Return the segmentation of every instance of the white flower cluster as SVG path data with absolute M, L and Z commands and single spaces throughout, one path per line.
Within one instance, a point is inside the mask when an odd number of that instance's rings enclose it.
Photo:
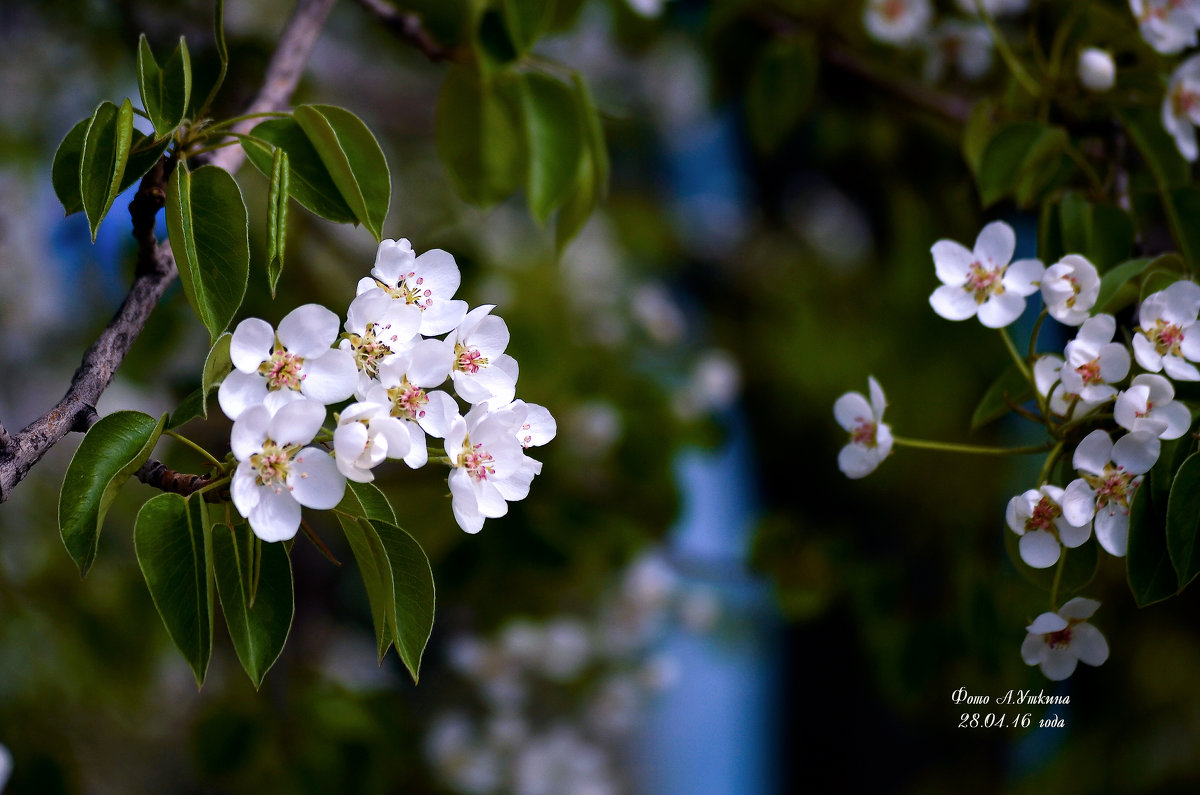
M 931 307 L 942 317 L 958 322 L 976 315 L 984 326 L 1002 329 L 1023 314 L 1026 297 L 1040 291 L 1046 313 L 1064 325 L 1079 327 L 1075 338 L 1066 344 L 1062 353 L 1037 356 L 1031 375 L 1047 425 L 1057 423 L 1061 440 L 1072 441 L 1069 430 L 1086 424 L 1101 425 L 1080 438 L 1073 451 L 1057 447 L 1051 458 L 1069 454 L 1078 476 L 1061 486 L 1048 482 L 1049 461 L 1041 484 L 1010 499 L 1005 522 L 1018 537 L 1019 556 L 1032 568 L 1043 569 L 1057 565 L 1064 550 L 1083 546 L 1094 534 L 1105 552 L 1121 558 L 1127 552 L 1131 503 L 1144 478 L 1159 458 L 1162 441 L 1182 438 L 1193 424 L 1189 407 L 1175 400 L 1173 381 L 1200 381 L 1200 285 L 1184 279 L 1146 297 L 1138 309 L 1130 345 L 1115 340 L 1118 324 L 1112 315 L 1094 312 L 1102 283 L 1095 267 L 1084 257 L 1071 253 L 1046 269 L 1039 260 L 1011 261 L 1017 245 L 1014 231 L 1004 222 L 991 222 L 981 231 L 972 250 L 950 240 L 937 241 L 931 251 L 940 286 L 930 296 Z M 1077 658 L 1095 666 L 1108 657 L 1104 638 L 1086 622 L 1099 603 L 1078 598 L 1035 620 L 1022 653 L 1029 664 L 1040 664 L 1048 677 L 1061 680 L 1073 672 Z M 851 435 L 839 458 L 839 466 L 848 477 L 861 478 L 875 469 L 890 452 L 895 440 L 882 419 L 885 402 L 879 383 L 870 378 L 870 400 L 855 392 L 842 395 L 835 404 L 835 418 Z M 1135 363 L 1143 372 L 1130 375 Z
M 698 586 L 683 587 L 671 565 L 653 552 L 634 561 L 589 621 L 563 614 L 540 622 L 523 619 L 508 622 L 492 639 L 462 634 L 448 646 L 449 665 L 475 687 L 487 713 L 477 718 L 458 708 L 435 716 L 424 742 L 425 757 L 448 790 L 466 793 L 514 793 L 518 795 L 557 795 L 561 793 L 615 793 L 625 791 L 615 751 L 636 727 L 644 706 L 654 695 L 672 686 L 680 674 L 677 660 L 653 649 L 671 625 L 681 625 L 694 632 L 708 632 L 720 618 L 721 604 L 714 592 Z
M 960 0 L 959 8 L 969 19 L 947 17 L 934 23 L 934 8 L 930 0 L 867 0 L 863 12 L 863 24 L 869 35 L 878 42 L 902 48 L 920 48 L 925 54 L 924 75 L 927 82 L 937 82 L 952 64 L 963 78 L 972 81 L 982 77 L 991 69 L 993 57 L 992 36 L 987 26 L 978 20 L 978 9 L 974 0 Z M 992 17 L 1024 12 L 1028 6 L 1028 0 L 984 0 L 984 10 Z
M 454 299 L 461 277 L 452 255 L 435 249 L 417 256 L 407 240 L 384 240 L 379 247 L 374 268 L 359 283 L 344 324 L 331 310 L 313 303 L 299 307 L 283 318 L 277 329 L 258 317 L 241 321 L 232 334 L 229 353 L 234 368 L 217 391 L 220 407 L 234 422 L 230 443 L 238 465 L 231 483 L 232 502 L 259 537 L 268 542 L 292 538 L 300 527 L 301 507 L 331 509 L 343 498 L 346 479 L 367 483 L 375 478 L 372 469 L 386 459 L 400 459 L 413 469 L 428 462 L 427 437 L 441 438 L 452 470 L 449 479 L 454 517 L 465 532 L 478 533 L 486 519 L 505 515 L 508 501 L 523 499 L 542 465 L 523 451 L 554 438 L 556 423 L 546 408 L 514 398 L 519 366 L 505 351 L 510 337 L 506 324 L 486 304 L 469 311 L 466 302 Z M 319 439 L 328 406 L 353 398 L 336 416 L 336 427 Z M 470 408 L 463 416 L 454 397 L 435 388 L 447 383 Z
M 1197 44 L 1200 27 L 1200 0 L 1130 0 L 1131 9 L 1138 22 L 1142 37 L 1155 49 L 1162 54 L 1176 54 Z M 1161 118 L 1166 131 L 1172 135 L 1182 156 L 1189 161 L 1195 161 L 1200 154 L 1197 144 L 1196 128 L 1200 123 L 1200 54 L 1194 54 L 1181 63 L 1171 75 L 1161 110 Z

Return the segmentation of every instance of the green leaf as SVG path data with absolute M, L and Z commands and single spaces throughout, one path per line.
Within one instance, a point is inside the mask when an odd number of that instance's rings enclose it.
M 759 53 L 751 72 L 746 92 L 746 114 L 749 131 L 755 146 L 764 153 L 772 153 L 780 147 L 795 128 L 812 103 L 817 84 L 818 58 L 813 40 L 809 38 L 775 39 Z
M 170 430 L 180 427 L 195 419 L 207 416 L 205 396 L 202 389 L 198 388 L 187 395 L 170 414 L 165 427 Z
M 251 163 L 266 176 L 272 176 L 275 150 L 280 148 L 289 156 L 289 194 L 308 210 L 321 217 L 336 223 L 356 223 L 355 213 L 342 197 L 331 175 L 298 123 L 293 118 L 278 118 L 261 123 L 252 130 L 252 138 L 241 138 L 241 144 Z
M 1060 599 L 1080 592 L 1093 580 L 1099 567 L 1099 557 L 1096 543 L 1086 543 L 1080 547 L 1069 549 L 1063 548 L 1060 553 L 1066 556 L 1058 592 Z M 1003 531 L 1005 547 L 1013 564 L 1024 578 L 1034 585 L 1048 592 L 1052 590 L 1057 566 L 1042 569 L 1036 569 L 1030 566 L 1021 558 L 1019 550 L 1019 536 L 1006 526 Z
M 363 576 L 377 636 L 380 660 L 392 643 L 416 682 L 418 677 L 421 658 L 433 625 L 435 594 L 432 573 L 426 556 L 418 542 L 395 524 L 392 510 L 383 494 L 371 484 L 350 484 L 350 491 L 337 508 L 339 519 Z
M 1200 548 L 1197 544 L 1197 535 L 1200 530 L 1200 453 L 1190 455 L 1178 470 L 1172 483 L 1166 510 L 1166 537 L 1168 553 L 1176 574 L 1180 592 L 1200 573 Z
M 84 577 L 94 561 L 98 546 L 100 530 L 107 511 L 121 486 L 149 457 L 165 425 L 166 415 L 157 420 L 143 413 L 134 411 L 118 411 L 101 418 L 90 428 L 77 449 L 66 471 L 60 492 L 58 511 L 60 534 L 68 552 Z
M 211 654 L 213 629 L 210 548 L 207 537 L 207 508 L 202 495 L 194 494 L 187 498 L 171 493 L 163 493 L 148 500 L 138 513 L 134 530 L 135 553 L 155 606 L 173 642 L 193 671 L 198 686 L 203 683 Z
M 580 231 L 590 216 L 596 204 L 597 186 L 595 180 L 595 170 L 591 153 L 585 149 L 579 164 L 574 188 L 559 211 L 555 231 L 557 248 L 561 252 L 566 246 Z
M 203 104 L 195 116 L 202 117 L 206 114 L 222 85 L 227 73 L 229 58 L 228 50 L 224 30 L 224 0 L 217 0 L 214 15 L 214 40 L 220 65 L 219 71 L 214 83 Z
M 1136 105 L 1119 110 L 1118 116 L 1153 175 L 1161 192 L 1186 185 L 1189 180 L 1190 167 L 1180 154 L 1172 136 L 1164 130 L 1158 109 L 1148 106 Z
M 83 144 L 92 119 L 86 118 L 76 123 L 63 139 L 55 153 L 52 165 L 52 184 L 56 194 L 68 216 L 83 209 L 80 181 L 80 169 Z
M 192 173 L 181 163 L 174 171 L 168 185 L 165 209 L 167 228 L 187 300 L 206 327 L 214 341 L 229 324 L 240 306 L 247 287 L 249 264 L 248 215 L 239 187 L 229 173 L 215 166 L 203 166 Z
M 578 72 L 572 74 L 572 78 L 587 145 L 585 151 L 590 154 L 597 194 L 601 197 L 607 196 L 610 173 L 610 162 L 604 133 L 599 112 L 587 83 Z
M 243 526 L 237 529 L 218 523 L 212 529 L 212 545 L 215 577 L 226 624 L 239 661 L 257 689 L 285 646 L 294 617 L 293 578 L 289 555 L 283 543 L 262 543 Z M 260 559 L 252 560 L 255 546 L 259 549 Z M 257 589 L 251 594 L 251 582 L 257 577 Z
M 985 98 L 976 102 L 971 111 L 964 131 L 963 146 L 963 156 L 978 181 L 984 151 L 991 137 L 995 124 L 993 119 L 994 103 L 989 99 Z
M 584 148 L 584 134 L 572 92 L 564 83 L 542 74 L 529 73 L 521 76 L 521 97 L 525 131 L 529 155 L 529 164 L 526 186 L 530 211 L 537 221 L 544 222 L 551 212 L 566 200 L 575 181 Z
M 1059 166 L 1062 155 L 1069 143 L 1065 130 L 1036 122 L 1014 122 L 999 129 L 990 139 L 984 148 L 980 157 L 977 181 L 982 202 L 986 207 L 1011 194 L 1022 203 L 1030 203 L 1039 190 L 1051 182 Z
M 202 380 L 201 389 L 205 399 L 219 385 L 233 368 L 230 353 L 231 333 L 225 332 L 218 337 L 206 357 L 202 372 Z
M 505 20 L 512 43 L 520 54 L 526 53 L 541 35 L 545 33 L 555 16 L 555 0 L 503 0 Z
M 1158 460 L 1144 478 L 1133 499 L 1129 520 L 1128 548 L 1126 558 L 1127 579 L 1137 606 L 1144 607 L 1174 595 L 1179 589 L 1178 580 L 1168 552 L 1165 526 L 1171 485 L 1179 465 L 1178 456 L 1187 449 L 1177 440 L 1162 443 Z
M 276 287 L 283 269 L 286 244 L 286 235 L 290 170 L 287 153 L 282 148 L 275 148 L 268 199 L 268 255 L 267 271 L 271 297 L 275 297 Z
M 1200 218 L 1200 189 L 1189 186 L 1171 191 L 1165 198 L 1173 218 L 1178 219 L 1176 235 L 1183 256 L 1192 272 L 1200 272 L 1200 231 L 1196 219 Z
M 313 146 L 343 198 L 358 219 L 378 240 L 382 239 L 382 227 L 388 212 L 391 192 L 390 175 L 385 157 L 376 140 L 363 122 L 351 112 L 340 107 L 325 105 L 300 105 L 292 114 Z
M 1095 305 L 1094 313 L 1115 313 L 1137 299 L 1137 289 L 1124 290 L 1124 288 L 1141 274 L 1153 260 L 1146 258 L 1140 258 L 1121 263 L 1101 275 L 1099 292 Z
M 99 105 L 90 120 L 81 149 L 79 174 L 81 203 L 89 224 L 93 243 L 99 226 L 119 192 L 131 145 L 133 133 L 133 112 L 131 104 L 127 98 L 120 107 L 106 101 Z
M 489 74 L 513 62 L 519 55 L 516 45 L 500 11 L 492 8 L 487 8 L 481 13 L 474 35 L 474 46 L 480 68 Z
M 520 110 L 507 84 L 500 79 L 484 84 L 470 67 L 455 65 L 448 69 L 438 102 L 436 126 L 436 139 L 438 151 L 460 195 L 467 201 L 480 206 L 487 207 L 507 197 L 522 183 L 526 170 L 526 152 L 518 121 Z
M 1139 303 L 1144 302 L 1149 295 L 1165 289 L 1182 278 L 1179 273 L 1151 267 L 1147 269 L 1143 277 L 1139 299 Z
M 1003 416 L 1011 411 L 1009 403 L 1020 404 L 1033 396 L 1033 390 L 1020 369 L 1014 364 L 1008 367 L 987 390 L 974 412 L 970 425 L 972 432 Z
M 160 68 L 154 57 L 144 33 L 139 40 L 137 59 L 140 92 L 143 106 L 153 125 L 158 139 L 169 138 L 185 117 L 191 92 L 192 78 L 190 59 L 185 40 L 181 37 L 177 46 L 164 67 Z

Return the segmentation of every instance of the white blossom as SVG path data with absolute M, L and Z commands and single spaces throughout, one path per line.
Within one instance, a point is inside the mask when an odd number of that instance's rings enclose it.
M 557 433 L 557 424 L 549 410 L 542 406 L 518 399 L 496 411 L 499 413 L 511 413 L 517 421 L 517 438 L 522 447 L 540 446 L 552 440 Z
M 324 510 L 333 508 L 343 497 L 345 481 L 330 455 L 317 447 L 305 447 L 318 432 L 325 418 L 325 407 L 314 401 L 302 398 L 282 405 L 274 411 L 263 405 L 246 408 L 234 423 L 231 435 L 231 449 L 238 463 L 230 487 L 232 502 L 243 517 L 247 518 L 254 533 L 265 541 L 278 541 L 292 538 L 300 526 L 301 506 Z
M 339 319 L 333 312 L 318 304 L 306 304 L 291 311 L 281 321 L 277 331 L 266 321 L 256 318 L 245 319 L 235 328 L 230 341 L 230 356 L 234 369 L 223 381 L 218 391 L 219 404 L 226 415 L 235 420 L 249 407 L 265 404 L 273 412 L 285 403 L 305 397 L 326 405 L 338 402 L 351 396 L 357 383 L 358 373 L 352 354 L 332 347 L 338 335 Z
M 467 313 L 466 301 L 452 299 L 462 279 L 458 267 L 452 255 L 440 249 L 432 249 L 416 257 L 408 239 L 382 241 L 377 252 L 377 259 L 369 277 L 361 279 L 356 289 L 359 296 L 375 289 L 395 300 L 421 309 L 420 334 L 427 336 L 441 335 L 454 329 Z
M 1195 127 L 1200 124 L 1200 55 L 1193 55 L 1178 66 L 1171 77 L 1161 111 L 1161 116 L 1164 127 L 1175 139 L 1176 145 L 1183 157 L 1190 162 L 1197 160 L 1198 152 Z M 1195 43 L 1194 29 L 1191 43 Z
M 978 314 L 980 322 L 987 327 L 1000 328 L 1007 326 L 1021 315 L 1025 307 L 1025 297 L 1037 291 L 1044 269 L 1040 261 L 1032 259 L 1011 262 L 1015 247 L 1015 233 L 1007 223 L 997 221 L 989 224 L 979 233 L 973 252 L 954 241 L 940 240 L 931 249 L 938 278 L 944 283 L 930 295 L 930 303 L 936 313 L 949 320 L 965 320 Z
M 1062 385 L 1061 372 L 1064 362 L 1061 357 L 1050 354 L 1039 356 L 1034 365 L 1033 371 L 1035 384 L 1039 393 L 1049 399 L 1049 407 L 1054 414 L 1068 419 L 1072 419 L 1086 415 L 1105 401 L 1087 401 L 1078 394 L 1067 391 Z
M 469 533 L 478 533 L 486 518 L 495 518 L 507 514 L 508 502 L 523 499 L 527 496 L 533 477 L 541 472 L 541 463 L 525 455 L 517 437 L 519 422 L 512 414 L 486 412 L 486 404 L 480 403 L 464 417 L 455 416 L 445 440 L 445 448 L 453 469 L 448 479 L 452 497 L 452 510 L 460 528 Z
M 991 67 L 993 59 L 993 44 L 991 34 L 984 24 L 956 19 L 945 19 L 925 39 L 926 58 L 923 71 L 926 82 L 936 82 L 942 79 L 948 66 L 953 64 L 961 75 L 968 80 L 975 80 L 986 74 Z
M 1200 371 L 1191 362 L 1200 361 L 1200 327 L 1196 326 L 1200 305 L 1200 286 L 1190 281 L 1178 281 L 1146 298 L 1139 310 L 1139 324 L 1133 339 L 1134 355 L 1139 365 L 1151 372 L 1165 371 L 1168 376 L 1176 380 L 1200 381 Z
M 848 392 L 839 397 L 835 403 L 834 412 L 836 420 L 850 435 L 850 441 L 839 453 L 838 466 L 846 476 L 855 479 L 864 477 L 874 471 L 891 452 L 893 441 L 890 427 L 882 422 L 886 401 L 883 391 L 874 377 L 868 377 L 870 402 L 859 392 Z
M 1169 380 L 1161 375 L 1147 373 L 1136 376 L 1132 381 L 1130 387 L 1117 395 L 1114 411 L 1114 416 L 1118 424 L 1130 431 L 1143 431 L 1151 433 L 1164 440 L 1178 439 L 1187 432 L 1191 424 L 1191 414 L 1187 406 L 1174 400 L 1174 389 Z
M 1104 636 L 1086 620 L 1094 614 L 1100 603 L 1094 600 L 1077 597 L 1067 602 L 1055 612 L 1042 613 L 1027 628 L 1028 635 L 1022 643 L 1021 654 L 1026 664 L 1039 666 L 1043 674 L 1050 680 L 1061 681 L 1071 676 L 1079 660 L 1094 667 L 1102 664 L 1108 659 L 1109 649 Z
M 1102 314 L 1088 319 L 1081 327 L 1076 338 L 1065 346 L 1066 363 L 1060 374 L 1065 393 L 1077 394 L 1084 400 L 1091 403 L 1106 402 L 1116 396 L 1116 388 L 1110 385 L 1125 378 L 1130 368 L 1130 356 L 1126 346 L 1112 341 L 1116 328 L 1116 321 L 1112 315 Z
M 1151 468 L 1159 456 L 1160 442 L 1154 434 L 1140 431 L 1122 436 L 1114 445 L 1108 432 L 1095 429 L 1078 444 L 1073 457 L 1073 465 L 1082 476 L 1066 486 L 1061 502 L 1064 516 L 1072 525 L 1081 526 L 1094 519 L 1096 536 L 1102 547 L 1114 556 L 1124 556 L 1127 549 L 1130 506 L 1144 474 Z
M 452 345 L 453 356 L 451 375 L 457 395 L 472 405 L 487 402 L 493 407 L 503 406 L 513 400 L 518 373 L 517 361 L 503 352 L 509 343 L 509 332 L 506 324 L 500 317 L 489 315 L 494 305 L 484 305 L 471 310 L 458 326 L 453 339 L 447 338 L 446 345 Z
M 449 394 L 432 388 L 444 382 L 449 371 L 451 351 L 441 340 L 423 340 L 409 350 L 392 357 L 380 366 L 377 380 L 368 390 L 367 401 L 386 406 L 391 417 L 396 418 L 410 438 L 410 445 L 402 460 L 413 469 L 423 467 L 428 460 L 426 434 L 443 439 L 449 430 L 452 421 L 458 414 L 458 406 Z
M 863 13 L 864 26 L 871 37 L 881 42 L 894 45 L 904 45 L 914 42 L 927 30 L 932 17 L 933 10 L 929 0 L 867 0 Z
M 1085 322 L 1098 297 L 1100 286 L 1100 279 L 1096 268 L 1085 258 L 1076 254 L 1069 254 L 1046 270 L 1041 280 L 1041 293 L 1049 314 L 1064 325 L 1079 326 Z
M 418 331 L 422 320 L 422 314 L 416 306 L 393 300 L 380 290 L 369 290 L 353 300 L 348 308 L 345 330 L 338 347 L 352 354 L 360 374 L 355 394 L 362 399 L 375 376 L 381 363 L 410 347 L 419 339 Z
M 1018 14 L 1025 11 L 1028 7 L 1028 0 L 982 0 L 983 8 L 988 15 L 993 17 Z M 978 0 L 957 0 L 958 7 L 966 14 L 978 15 Z
M 1093 46 L 1080 50 L 1077 67 L 1077 75 L 1080 82 L 1084 87 L 1093 92 L 1104 92 L 1109 90 L 1115 85 L 1116 67 L 1114 59 L 1108 51 Z
M 1080 546 L 1091 536 L 1090 521 L 1076 526 L 1067 521 L 1062 509 L 1063 489 L 1052 485 L 1044 485 L 1037 489 L 1031 489 L 1010 499 L 1006 512 L 1006 520 L 1010 528 L 1020 537 L 1019 550 L 1022 559 L 1030 566 L 1036 568 L 1047 568 L 1057 563 L 1061 553 L 1061 546 L 1072 548 Z
M 1164 54 L 1175 54 L 1197 43 L 1197 28 L 1200 23 L 1200 4 L 1193 0 L 1130 0 L 1130 7 L 1138 23 L 1142 37 L 1157 51 Z
M 412 439 L 403 421 L 389 415 L 390 404 L 363 401 L 351 404 L 340 412 L 333 439 L 337 469 L 347 478 L 357 482 L 370 482 L 374 480 L 373 468 L 387 458 L 402 459 L 409 455 Z

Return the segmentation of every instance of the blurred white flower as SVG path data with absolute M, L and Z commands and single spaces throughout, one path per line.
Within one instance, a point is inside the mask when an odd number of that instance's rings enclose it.
M 893 442 L 890 427 L 882 422 L 883 414 L 887 404 L 882 389 L 873 377 L 868 377 L 868 384 L 871 397 L 869 402 L 861 393 L 849 392 L 842 395 L 835 403 L 834 412 L 837 422 L 850 433 L 850 442 L 843 447 L 838 456 L 838 466 L 846 476 L 855 479 L 864 477 L 874 471 L 891 452 Z
M 1200 381 L 1200 371 L 1191 362 L 1200 361 L 1200 327 L 1196 326 L 1200 310 L 1200 285 L 1190 281 L 1178 281 L 1146 298 L 1139 310 L 1139 324 L 1133 339 L 1134 355 L 1139 365 L 1151 372 L 1165 371 L 1168 376 L 1176 380 Z
M 993 44 L 991 34 L 984 24 L 956 19 L 944 19 L 925 39 L 926 58 L 924 66 L 924 77 L 927 82 L 937 82 L 943 78 L 947 69 L 952 64 L 966 80 L 975 80 L 985 75 L 991 68 L 993 57 Z
M 929 0 L 867 0 L 863 13 L 864 25 L 869 35 L 878 41 L 894 45 L 905 45 L 913 42 L 926 32 L 932 17 L 933 10 Z
M 1175 139 L 1176 145 L 1183 157 L 1190 162 L 1197 160 L 1198 152 L 1195 127 L 1200 124 L 1200 53 L 1187 59 L 1177 67 L 1171 77 L 1161 110 L 1161 116 L 1164 127 Z
M 1191 424 L 1191 414 L 1187 406 L 1174 400 L 1174 389 L 1169 380 L 1161 375 L 1145 373 L 1137 376 L 1132 380 L 1130 388 L 1118 394 L 1114 409 L 1114 416 L 1118 424 L 1130 431 L 1145 431 L 1156 435 L 1159 439 L 1168 440 L 1180 438 L 1187 432 Z
M 1091 536 L 1091 525 L 1089 521 L 1079 526 L 1073 525 L 1063 516 L 1062 504 L 1064 489 L 1051 485 L 1044 485 L 1038 489 L 1032 489 L 1012 498 L 1009 502 L 1006 513 L 1006 520 L 1010 528 L 1020 537 L 1019 550 L 1021 558 L 1030 566 L 1036 568 L 1048 568 L 1058 562 L 1062 546 L 1073 548 L 1081 545 Z
M 1080 51 L 1077 69 L 1077 74 L 1081 84 L 1090 91 L 1101 92 L 1110 90 L 1115 85 L 1116 71 L 1116 66 L 1111 54 L 1105 50 L 1093 47 L 1088 47 Z
M 1079 326 L 1085 322 L 1098 297 L 1100 286 L 1100 278 L 1094 265 L 1081 255 L 1069 254 L 1045 270 L 1041 280 L 1041 293 L 1049 314 L 1064 325 Z
M 1040 614 L 1027 629 L 1028 634 L 1021 647 L 1022 659 L 1029 665 L 1038 665 L 1045 676 L 1054 681 L 1061 681 L 1071 676 L 1079 661 L 1096 667 L 1107 660 L 1109 653 L 1107 642 L 1101 633 L 1085 619 L 1092 617 L 1100 602 L 1076 596 L 1054 612 Z

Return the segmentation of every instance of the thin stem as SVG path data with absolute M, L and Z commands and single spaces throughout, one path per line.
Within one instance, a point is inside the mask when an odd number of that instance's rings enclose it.
M 1006 328 L 1000 328 L 998 330 L 1013 360 L 1022 374 L 1033 388 L 1036 394 L 1036 384 L 1030 370 L 1027 362 L 1022 358 Z
M 185 157 L 194 157 L 228 147 L 239 143 L 235 140 L 227 140 L 222 142 L 186 152 Z
M 893 437 L 893 442 L 896 446 L 970 454 L 993 455 L 1018 455 L 1044 452 L 1051 449 L 1050 443 L 1038 445 L 1014 448 L 972 445 L 935 441 Z
M 1028 73 L 1010 48 L 1006 39 L 1002 36 L 990 14 L 984 6 L 984 0 L 975 0 L 976 9 L 981 20 L 989 30 L 997 51 L 1014 77 L 1031 96 L 1035 98 L 1040 97 L 1040 86 Z
M 215 467 L 221 467 L 222 463 L 203 448 L 196 443 L 184 436 L 172 430 L 165 430 L 163 434 L 173 438 L 189 447 L 210 461 Z
M 439 463 L 449 466 L 453 465 L 450 458 L 447 456 L 437 456 L 435 457 L 431 457 L 428 459 L 430 462 Z
M 1110 413 L 1106 413 L 1094 414 L 1090 413 L 1082 417 L 1074 419 L 1059 426 L 1059 433 L 1065 433 L 1078 427 L 1085 424 L 1104 420 L 1113 419 L 1114 415 Z
M 226 476 L 213 481 L 198 489 L 195 493 L 200 494 L 213 490 L 221 486 L 227 485 L 231 480 L 231 476 Z
M 1050 473 L 1054 465 L 1061 456 L 1063 449 L 1064 443 L 1060 440 L 1050 452 L 1039 474 L 1037 482 L 1039 486 L 1048 482 Z
M 1051 611 L 1057 611 L 1058 599 L 1058 595 L 1065 566 L 1065 562 L 1067 549 L 1062 547 L 1056 568 L 1050 595 Z
M 1096 191 L 1102 193 L 1104 190 L 1104 183 L 1090 164 L 1078 150 L 1072 145 L 1066 146 L 1066 152 L 1073 161 L 1086 175 Z
M 290 113 L 282 111 L 262 111 L 264 112 L 251 113 L 233 117 L 211 124 L 204 129 L 203 133 L 207 136 L 243 121 L 258 118 L 282 118 L 291 117 Z
M 1036 345 L 1040 331 L 1044 321 L 1048 315 L 1048 309 L 1044 307 L 1035 322 L 1030 338 L 1027 360 L 1033 360 L 1037 352 Z

